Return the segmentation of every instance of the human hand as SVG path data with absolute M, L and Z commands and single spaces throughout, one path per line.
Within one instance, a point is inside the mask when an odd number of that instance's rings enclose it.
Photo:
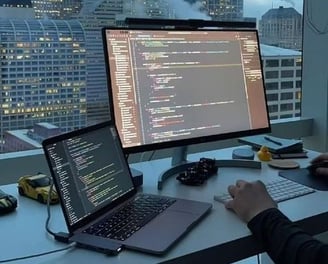
M 318 156 L 311 161 L 311 164 L 315 164 L 323 162 L 327 162 L 328 164 L 328 153 L 323 153 Z M 327 166 L 325 167 L 322 166 L 322 167 L 319 166 L 315 171 L 316 176 L 321 176 L 326 178 L 327 180 L 328 178 L 328 168 Z
M 241 219 L 247 223 L 254 217 L 261 212 L 267 209 L 272 208 L 276 208 L 277 206 L 276 202 L 274 201 L 268 193 L 264 184 L 260 181 L 251 182 L 247 182 L 242 180 L 237 180 L 236 184 L 228 186 L 228 191 L 233 199 L 225 203 L 225 207 L 234 211 Z

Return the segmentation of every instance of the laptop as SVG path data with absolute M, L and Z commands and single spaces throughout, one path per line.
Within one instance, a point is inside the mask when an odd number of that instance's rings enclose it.
M 113 248 L 117 249 L 126 248 L 156 254 L 164 254 L 186 233 L 208 213 L 212 207 L 211 203 L 140 193 L 134 184 L 128 164 L 123 152 L 120 139 L 117 130 L 113 121 L 108 121 L 52 137 L 44 140 L 42 144 L 55 186 L 58 192 L 64 217 L 69 231 L 70 241 L 76 242 L 77 246 L 84 247 L 103 252 L 113 252 Z M 144 219 L 142 224 L 134 230 L 130 231 L 130 224 L 124 221 L 128 219 L 138 221 L 132 213 L 139 213 L 146 209 L 146 205 L 130 205 L 145 199 L 154 200 L 156 206 L 164 204 L 163 208 L 157 209 Z M 125 216 L 117 224 L 110 221 L 114 218 L 121 213 L 123 207 L 127 207 L 126 211 L 133 216 Z M 98 231 L 109 221 L 115 228 L 111 226 L 110 231 Z M 129 230 L 126 235 L 125 229 Z M 153 215 L 157 215 L 152 220 Z

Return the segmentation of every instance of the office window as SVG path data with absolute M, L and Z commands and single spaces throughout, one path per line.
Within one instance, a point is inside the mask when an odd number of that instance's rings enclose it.
M 301 91 L 297 91 L 296 93 L 295 91 L 295 99 L 297 100 L 301 100 L 301 93 L 302 95 Z
M 281 83 L 281 89 L 292 89 L 294 84 L 294 82 L 292 81 L 284 81 L 282 82 Z
M 274 67 L 279 67 L 279 61 L 278 59 L 272 60 L 268 59 L 266 60 L 265 61 L 265 66 L 269 68 Z
M 296 59 L 296 65 L 297 67 L 301 67 L 302 65 L 302 60 L 303 59 L 300 58 Z
M 295 103 L 295 108 L 296 110 L 300 110 L 301 108 L 301 104 L 302 103 L 299 102 Z
M 279 87 L 278 82 L 271 82 L 273 83 L 269 82 L 271 83 L 266 82 L 265 85 L 266 90 L 278 90 Z
M 280 111 L 284 112 L 282 111 L 288 111 L 293 110 L 293 104 L 291 103 L 287 103 L 285 104 L 281 104 L 280 107 Z
M 278 99 L 278 94 L 277 93 L 275 94 L 267 94 L 267 100 L 268 102 L 273 101 L 277 101 Z
M 282 59 L 281 62 L 281 66 L 284 67 L 294 66 L 294 59 Z
M 301 88 L 302 84 L 302 81 L 296 81 L 295 84 L 296 88 Z
M 14 7 L 8 12 L 0 7 L 0 14 L 6 11 L 6 17 L 10 14 L 11 18 L 2 18 L 0 36 L 3 51 L 0 64 L 0 93 L 9 92 L 1 98 L 7 100 L 8 109 L 0 109 L 0 154 L 3 149 L 3 136 L 6 130 L 33 128 L 34 123 L 50 121 L 53 125 L 60 127 L 63 132 L 87 125 L 107 120 L 109 115 L 109 110 L 106 85 L 107 80 L 104 63 L 100 30 L 104 25 L 122 25 L 124 15 L 135 17 L 181 19 L 185 18 L 219 20 L 237 20 L 245 17 L 257 20 L 261 34 L 260 38 L 265 80 L 265 88 L 269 93 L 267 98 L 270 102 L 279 100 L 278 89 L 288 89 L 293 88 L 292 81 L 297 89 L 302 87 L 301 77 L 302 55 L 294 53 L 302 49 L 298 47 L 301 37 L 297 32 L 293 35 L 296 39 L 280 38 L 282 29 L 290 26 L 285 24 L 288 19 L 277 20 L 274 24 L 264 18 L 271 9 L 278 11 L 280 5 L 286 8 L 294 8 L 300 15 L 303 9 L 301 1 L 295 1 L 295 6 L 289 1 L 282 1 L 277 6 L 268 1 L 263 1 L 259 4 L 255 1 L 216 1 L 197 1 L 179 0 L 173 1 L 162 0 L 144 1 L 135 0 L 123 1 L 88 1 L 69 1 L 52 1 L 33 1 L 33 8 L 26 10 L 30 17 L 21 18 L 17 9 L 22 7 Z M 23 112 L 24 119 L 17 123 L 3 121 L 11 119 L 19 111 Z M 273 112 L 280 112 L 279 104 L 271 107 Z M 281 118 L 281 114 L 270 116 L 271 119 Z M 284 54 L 280 54 L 280 48 L 284 49 Z M 300 94 L 294 98 L 300 100 Z M 182 1 L 185 5 L 178 5 Z M 216 5 L 225 6 L 220 8 Z M 271 32 L 266 32 L 266 28 Z
M 278 105 L 268 105 L 269 113 L 273 113 L 278 112 Z
M 301 77 L 302 75 L 302 70 L 296 70 L 296 77 Z
M 294 70 L 282 70 L 281 73 L 281 78 L 290 78 L 294 77 Z
M 291 114 L 284 114 L 279 117 L 281 118 L 291 118 L 294 116 Z
M 289 93 L 281 93 L 280 98 L 280 100 L 289 100 L 293 99 L 293 93 L 291 92 Z
M 279 78 L 279 71 L 266 71 L 265 74 L 265 78 L 268 79 L 275 79 Z

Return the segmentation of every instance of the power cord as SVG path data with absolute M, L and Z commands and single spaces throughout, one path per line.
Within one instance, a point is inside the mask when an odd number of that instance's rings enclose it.
M 69 234 L 64 232 L 58 232 L 56 233 L 51 230 L 49 226 L 49 224 L 51 216 L 50 206 L 51 194 L 53 190 L 54 185 L 53 183 L 50 185 L 49 194 L 47 198 L 47 218 L 45 224 L 45 228 L 48 233 L 54 237 L 54 239 L 60 242 L 65 243 L 69 243 Z
M 71 243 L 69 246 L 62 248 L 50 251 L 48 251 L 31 255 L 20 257 L 8 259 L 0 260 L 0 263 L 6 263 L 21 260 L 32 258 L 38 257 L 50 254 L 56 253 L 58 252 L 67 250 L 73 248 L 71 247 L 75 247 L 75 243 Z
M 47 217 L 45 226 L 48 233 L 52 235 L 53 236 L 55 240 L 66 243 L 69 243 L 69 236 L 68 234 L 64 232 L 60 232 L 56 233 L 50 230 L 49 226 L 50 216 L 51 218 L 50 207 L 50 200 L 51 194 L 53 190 L 53 182 L 50 187 L 49 194 L 47 200 Z M 39 253 L 25 256 L 7 259 L 0 260 L 0 263 L 6 263 L 16 261 L 33 258 L 51 254 L 71 249 L 71 248 L 75 247 L 76 243 L 72 242 L 66 247 L 54 250 Z

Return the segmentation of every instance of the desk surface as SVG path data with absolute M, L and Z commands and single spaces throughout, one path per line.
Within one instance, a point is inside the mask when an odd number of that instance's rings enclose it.
M 250 181 L 260 179 L 264 182 L 278 177 L 278 171 L 269 167 L 264 162 L 261 170 L 248 168 L 219 168 L 218 175 L 210 178 L 204 185 L 195 187 L 182 185 L 172 177 L 165 182 L 162 191 L 157 191 L 157 181 L 159 174 L 170 167 L 170 158 L 135 164 L 131 166 L 144 172 L 144 184 L 141 190 L 148 193 L 158 193 L 167 195 L 204 201 L 213 203 L 213 208 L 210 214 L 177 243 L 165 256 L 159 257 L 127 250 L 122 251 L 118 256 L 106 256 L 100 253 L 83 249 L 73 248 L 69 250 L 35 258 L 18 261 L 11 263 L 92 263 L 131 263 L 135 264 L 160 263 L 192 263 L 224 263 L 228 263 L 251 256 L 262 251 L 251 236 L 250 232 L 244 223 L 236 217 L 234 213 L 225 209 L 223 205 L 213 200 L 213 195 L 226 190 L 228 185 L 239 179 L 244 179 Z M 47 215 L 46 206 L 27 198 L 18 195 L 16 184 L 1 186 L 1 189 L 17 197 L 19 205 L 16 212 L 0 217 L 0 229 L 1 239 L 0 260 L 36 254 L 63 248 L 67 245 L 55 241 L 45 230 L 45 222 Z M 309 233 L 316 234 L 328 229 L 328 206 L 327 202 L 328 192 L 319 191 L 302 197 L 279 203 L 279 207 L 291 220 L 299 222 Z M 59 205 L 52 205 L 50 227 L 53 232 L 66 231 L 64 219 Z M 226 159 L 231 157 L 232 148 L 187 156 L 191 161 L 198 161 L 200 157 Z M 299 159 L 300 167 L 305 167 L 311 159 L 319 153 L 309 152 L 309 159 Z

